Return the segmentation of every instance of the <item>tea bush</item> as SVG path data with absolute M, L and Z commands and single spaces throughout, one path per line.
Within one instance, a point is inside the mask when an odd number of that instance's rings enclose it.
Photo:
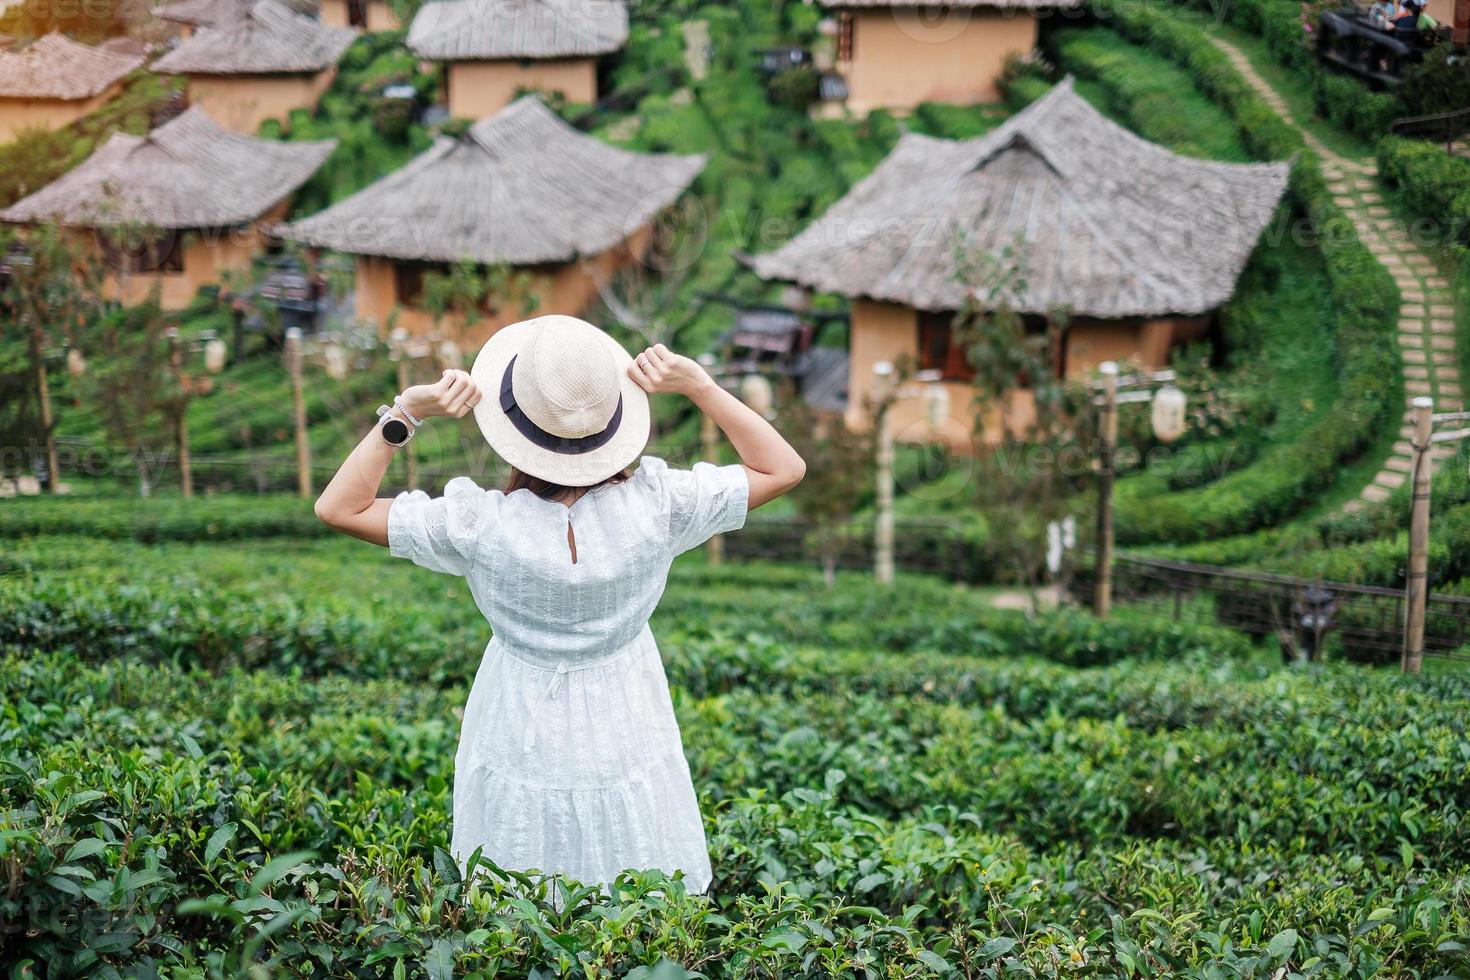
M 1285 969 L 1305 975 L 1370 976 L 1391 962 L 1408 973 L 1459 971 L 1467 923 L 1461 795 L 1468 757 L 1457 714 L 1470 685 L 1458 676 L 1417 681 L 1359 672 L 1287 673 L 1210 656 L 1082 670 L 1031 659 L 714 645 L 672 656 L 678 714 L 708 822 L 717 878 L 710 898 L 693 897 L 655 873 L 630 872 L 604 895 L 493 869 L 468 883 L 444 852 L 457 710 L 466 692 L 397 682 L 232 669 L 216 674 L 123 656 L 91 665 L 72 652 L 12 651 L 0 670 L 6 888 L 0 894 L 8 948 L 48 966 L 48 977 L 168 968 L 222 975 L 252 964 L 320 974 L 622 975 L 643 966 L 670 976 L 780 976 L 1184 975 Z M 685 686 L 698 662 L 723 678 L 698 695 Z
M 1292 161 L 1288 196 L 1294 211 L 1321 251 L 1331 285 L 1333 314 L 1338 327 L 1337 355 L 1339 401 L 1334 409 L 1307 427 L 1299 440 L 1270 447 L 1250 466 L 1196 490 L 1140 499 L 1118 499 L 1118 540 L 1136 544 L 1204 541 L 1272 525 L 1304 508 L 1337 474 L 1341 465 L 1365 450 L 1385 425 L 1392 424 L 1393 406 L 1401 402 L 1395 346 L 1390 340 L 1396 321 L 1399 296 L 1391 277 L 1356 236 L 1349 219 L 1332 200 L 1315 155 L 1299 132 L 1270 109 L 1198 27 L 1177 18 L 1157 17 L 1147 10 L 1122 4 L 1094 4 L 1105 8 L 1109 25 L 1124 36 L 1150 48 L 1189 71 L 1196 83 L 1233 117 L 1251 153 L 1259 159 Z
M 680 560 L 655 622 L 717 872 L 710 895 L 696 896 L 656 872 L 629 871 L 605 893 L 481 865 L 469 879 L 446 853 L 458 714 L 488 632 L 458 580 L 421 571 L 352 541 L 296 540 L 135 542 L 117 518 L 112 539 L 45 534 L 11 542 L 0 580 L 0 958 L 48 977 L 268 973 L 327 976 L 830 977 L 1441 975 L 1470 971 L 1466 795 L 1470 750 L 1461 721 L 1470 678 L 1449 673 L 1412 679 L 1345 666 L 1284 671 L 1228 634 L 1062 614 L 1032 618 L 992 611 L 975 593 L 905 576 L 889 591 L 844 573 L 830 592 L 814 570 Z

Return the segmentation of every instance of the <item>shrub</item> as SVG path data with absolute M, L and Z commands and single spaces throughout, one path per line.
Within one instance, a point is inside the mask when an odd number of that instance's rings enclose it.
M 1110 23 L 1125 36 L 1148 45 L 1191 72 L 1199 85 L 1233 116 L 1251 152 L 1264 159 L 1292 159 L 1289 195 L 1298 213 L 1311 221 L 1332 285 L 1334 313 L 1338 324 L 1339 401 L 1336 410 L 1311 425 L 1299 441 L 1266 449 L 1255 464 L 1198 490 L 1118 502 L 1118 539 L 1124 543 L 1191 542 L 1240 533 L 1277 522 L 1302 508 L 1337 475 L 1340 465 L 1370 445 L 1382 425 L 1390 424 L 1399 389 L 1396 349 L 1391 339 L 1397 318 L 1398 292 L 1390 275 L 1356 237 L 1350 221 L 1332 201 L 1314 155 L 1297 130 L 1274 113 L 1198 28 L 1176 19 L 1154 17 L 1143 11 L 1120 5 L 1109 12 Z

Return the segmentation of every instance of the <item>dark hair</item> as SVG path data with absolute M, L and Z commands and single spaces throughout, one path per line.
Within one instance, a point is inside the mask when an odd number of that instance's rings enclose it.
M 508 494 L 521 489 L 527 489 L 541 499 L 558 500 L 568 496 L 574 491 L 581 488 L 566 486 L 532 476 L 513 467 L 505 491 Z M 625 469 L 585 489 L 589 491 L 602 486 L 620 483 L 630 478 L 628 473 Z

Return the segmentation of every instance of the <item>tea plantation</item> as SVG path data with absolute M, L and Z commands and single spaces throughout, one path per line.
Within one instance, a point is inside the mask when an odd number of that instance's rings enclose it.
M 630 871 L 607 895 L 488 868 L 468 883 L 445 852 L 458 714 L 488 632 L 459 580 L 429 574 L 355 542 L 300 537 L 202 541 L 212 525 L 295 519 L 282 500 L 255 514 L 243 501 L 192 531 L 183 504 L 161 525 L 139 503 L 93 504 L 103 536 L 11 533 L 0 575 L 0 958 L 20 976 L 688 976 L 1432 976 L 1470 973 L 1470 836 L 1465 825 L 1470 758 L 1462 711 L 1470 680 L 1446 671 L 1414 679 L 1343 665 L 1287 670 L 1231 635 L 1063 613 L 1032 619 L 993 610 L 978 593 L 912 577 L 885 591 L 854 575 L 827 591 L 814 571 L 681 560 L 655 620 L 716 865 L 712 895 L 695 897 L 656 873 Z

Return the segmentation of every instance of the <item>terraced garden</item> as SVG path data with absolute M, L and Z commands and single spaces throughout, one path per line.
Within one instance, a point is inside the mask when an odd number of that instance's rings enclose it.
M 1227 634 L 1061 614 L 1033 620 L 995 611 L 971 592 L 921 579 L 902 579 L 891 592 L 845 576 L 831 592 L 805 570 L 681 562 L 656 621 L 716 864 L 713 894 L 697 898 L 653 873 L 629 873 L 608 896 L 498 871 L 466 883 L 445 854 L 457 713 L 487 634 L 463 587 L 347 541 L 269 539 L 226 543 L 185 540 L 161 544 L 61 535 L 26 536 L 7 550 L 0 582 L 0 756 L 0 915 L 5 960 L 49 962 L 47 975 L 232 974 L 256 964 L 303 975 L 554 976 L 733 976 L 1262 975 L 1438 975 L 1470 969 L 1465 794 L 1470 748 L 1459 716 L 1470 685 L 1460 674 L 1412 679 L 1344 666 L 1285 671 Z

